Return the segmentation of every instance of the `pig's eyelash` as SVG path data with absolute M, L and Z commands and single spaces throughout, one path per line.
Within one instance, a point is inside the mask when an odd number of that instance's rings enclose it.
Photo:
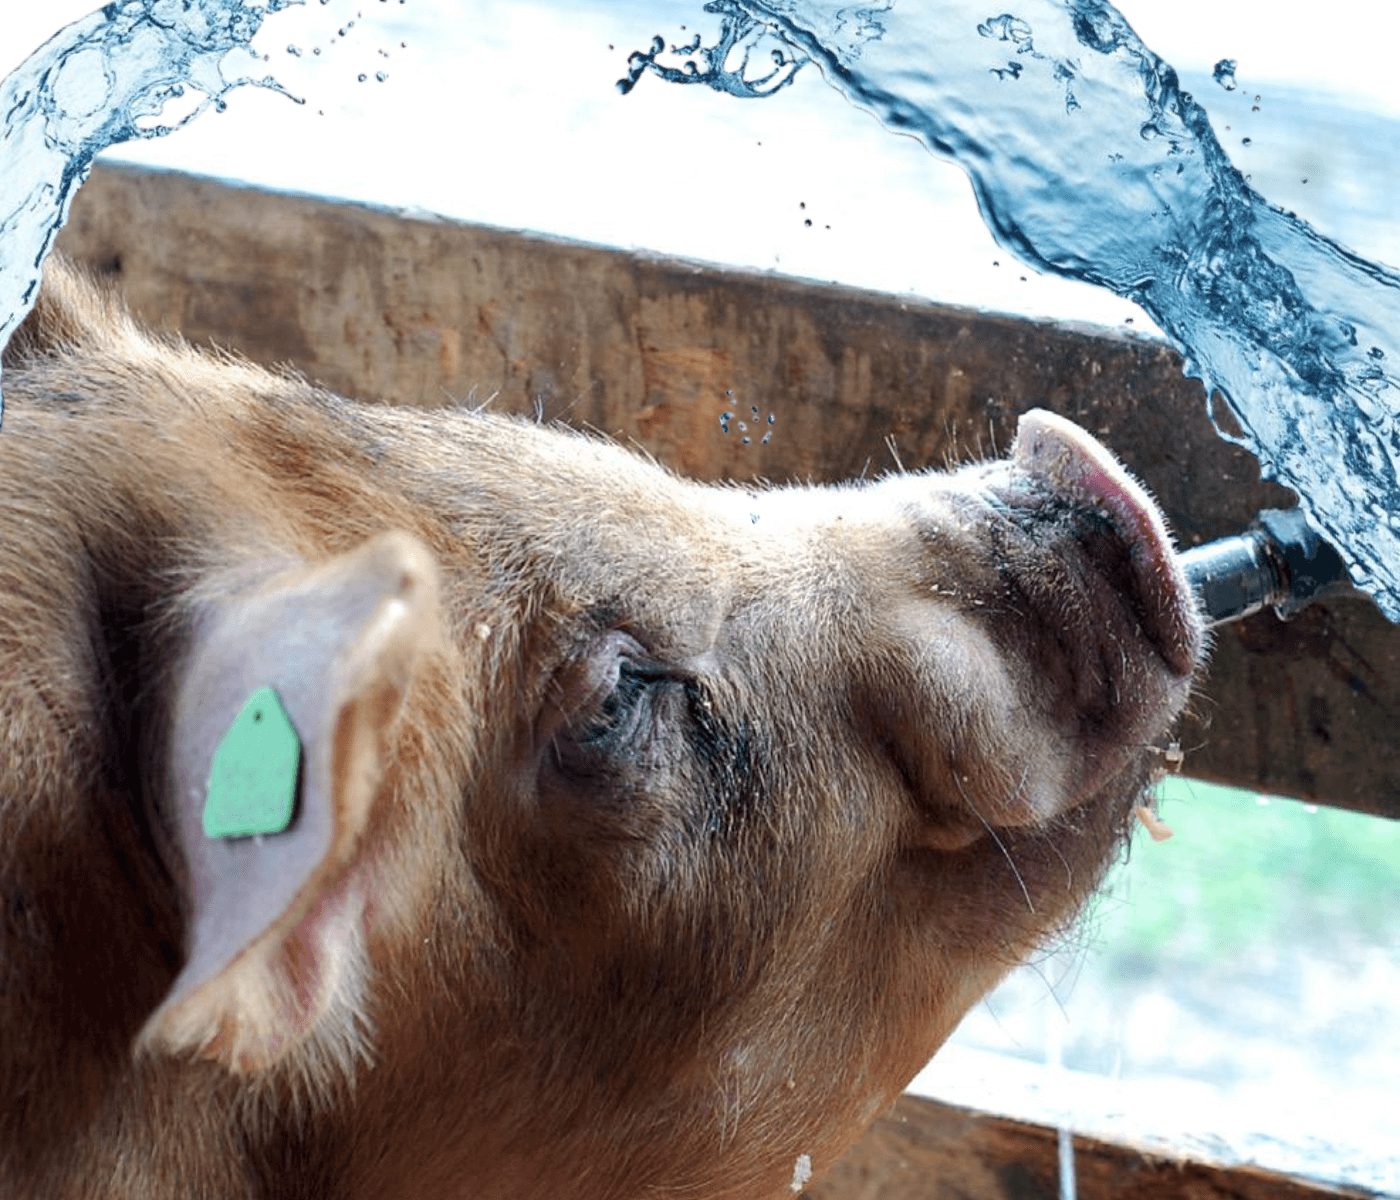
M 655 708 L 658 690 L 669 686 L 690 686 L 690 677 L 666 664 L 652 660 L 624 657 L 619 664 L 616 683 L 591 713 L 581 717 L 566 736 L 570 743 L 585 754 L 602 758 L 624 754 L 647 739 L 656 716 Z M 561 747 L 561 741 L 555 738 L 556 758 Z
M 573 733 L 572 738 L 579 746 L 604 748 L 606 744 L 619 740 L 624 733 L 634 732 L 640 707 L 644 703 L 649 684 L 659 677 L 629 660 L 623 660 L 619 665 L 616 683 L 597 707 Z
M 623 669 L 646 681 L 667 681 L 686 682 L 691 676 L 659 660 L 636 658 L 624 659 Z

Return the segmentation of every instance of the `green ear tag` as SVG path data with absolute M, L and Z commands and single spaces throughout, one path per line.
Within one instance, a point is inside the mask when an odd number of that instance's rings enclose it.
M 203 817 L 203 831 L 210 839 L 282 833 L 290 825 L 294 811 L 301 752 L 300 740 L 275 691 L 267 686 L 255 691 L 240 711 L 213 753 Z

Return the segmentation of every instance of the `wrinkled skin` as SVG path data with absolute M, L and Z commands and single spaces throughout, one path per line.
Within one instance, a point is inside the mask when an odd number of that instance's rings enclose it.
M 1020 460 L 836 488 L 751 491 L 696 486 L 596 439 L 473 413 L 369 410 L 285 377 L 145 337 L 110 303 L 52 264 L 44 300 L 9 352 L 0 458 L 0 783 L 0 1194 L 53 1196 L 457 1196 L 487 1199 L 785 1196 L 799 1154 L 821 1173 L 913 1076 L 969 1006 L 1038 941 L 1070 919 L 1115 850 L 1202 656 L 1201 632 L 1170 556 L 1141 506 L 1121 517 L 1121 486 L 1068 484 L 1060 425 L 1023 428 Z M 280 688 L 307 755 L 293 830 L 256 840 L 210 842 L 197 828 L 211 747 L 252 686 Z

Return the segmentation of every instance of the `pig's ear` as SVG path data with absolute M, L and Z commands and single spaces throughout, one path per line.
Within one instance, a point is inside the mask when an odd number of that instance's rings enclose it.
M 170 725 L 168 813 L 183 873 L 187 961 L 168 995 L 140 1033 L 143 1050 L 198 1054 L 245 1073 L 266 1068 L 294 1047 L 311 1042 L 335 1058 L 357 1050 L 365 894 L 374 846 L 366 838 L 404 692 L 422 656 L 437 636 L 437 571 L 425 547 L 405 534 L 385 534 L 329 562 L 282 571 L 207 604 L 195 615 L 191 647 L 177 682 Z

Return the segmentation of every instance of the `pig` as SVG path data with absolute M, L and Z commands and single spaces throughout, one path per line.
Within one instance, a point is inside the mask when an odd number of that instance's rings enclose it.
M 833 487 L 719 487 L 687 481 L 601 438 L 476 411 L 369 407 L 239 359 L 143 331 L 110 294 L 53 260 L 36 307 L 7 350 L 0 488 L 0 1195 L 42 1197 L 466 1197 L 472 1200 L 745 1200 L 784 1196 L 839 1157 L 1005 971 L 1070 920 L 1118 849 L 1205 656 L 1203 625 L 1156 506 L 1107 451 L 1067 420 L 1039 411 L 1024 417 L 1008 458 Z M 206 833 L 216 754 L 258 690 L 271 689 L 297 742 L 293 812 L 284 829 Z

